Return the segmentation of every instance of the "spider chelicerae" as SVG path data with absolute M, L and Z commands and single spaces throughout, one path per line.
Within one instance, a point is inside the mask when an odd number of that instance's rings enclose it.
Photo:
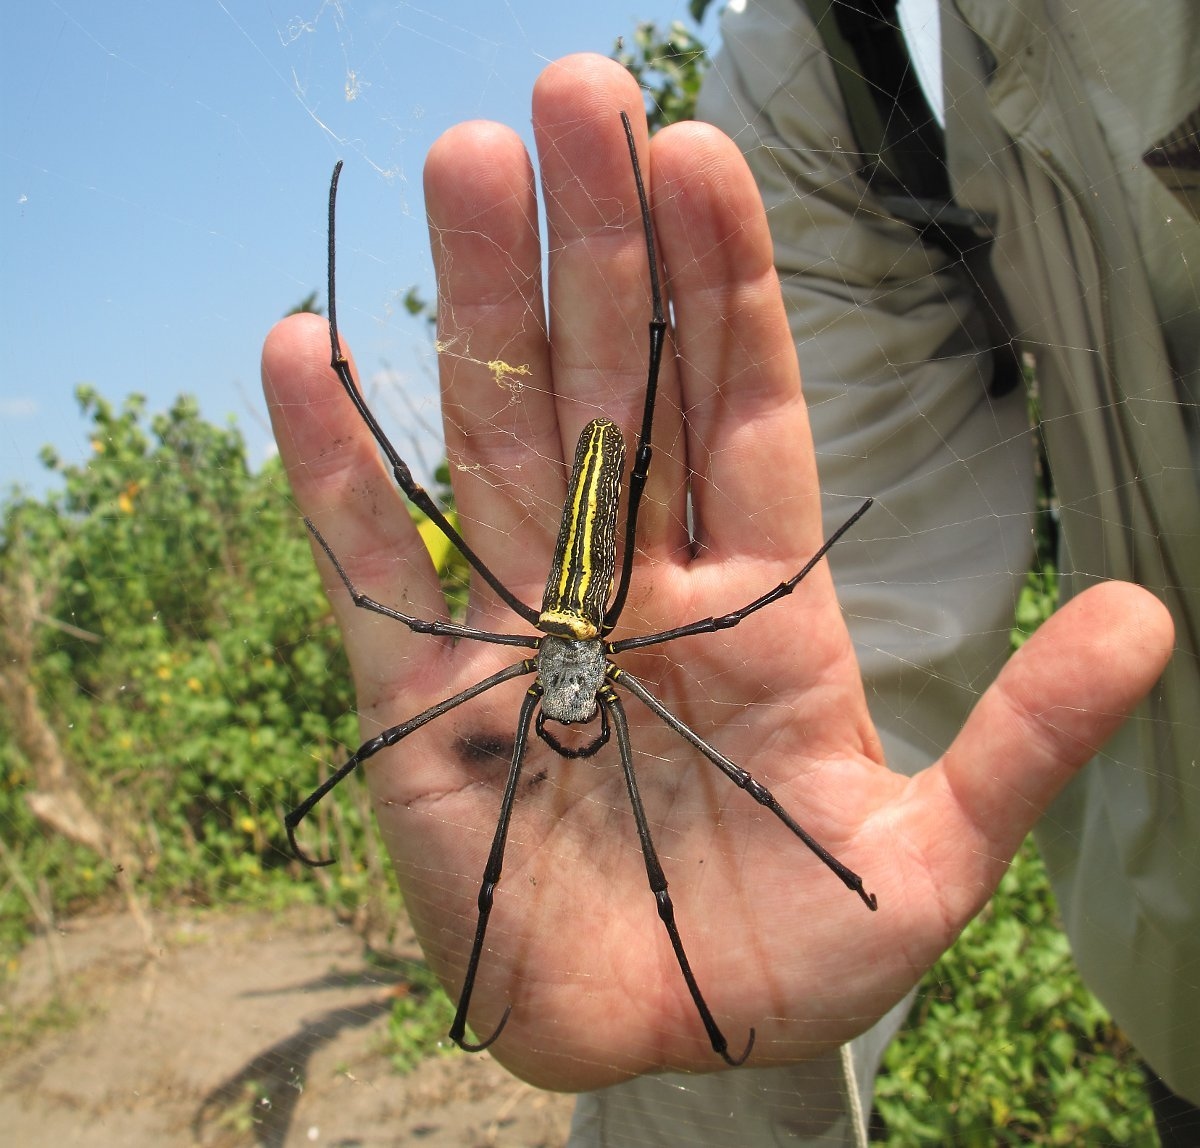
M 357 606 L 395 620 L 418 633 L 529 649 L 534 653 L 371 738 L 284 819 L 291 847 L 301 861 L 318 867 L 332 862 L 307 856 L 295 839 L 299 825 L 325 795 L 368 759 L 460 705 L 514 678 L 534 676 L 521 706 L 497 824 L 478 897 L 478 920 L 449 1037 L 467 1051 L 481 1051 L 497 1040 L 512 1010 L 510 1002 L 492 1034 L 478 1043 L 466 1040 L 467 1018 L 490 917 L 530 731 L 563 758 L 591 758 L 614 734 L 650 887 L 681 972 L 714 1051 L 732 1067 L 744 1063 L 754 1045 L 754 1028 L 741 1055 L 734 1057 L 707 1004 L 686 954 L 636 779 L 628 722 L 619 690 L 628 692 L 760 805 L 769 810 L 873 911 L 877 900 L 865 891 L 863 880 L 826 850 L 782 807 L 769 790 L 676 717 L 638 680 L 611 660 L 621 653 L 736 627 L 743 619 L 788 595 L 871 505 L 869 498 L 824 543 L 801 570 L 740 609 L 655 633 L 609 641 L 626 603 L 634 559 L 637 516 L 650 471 L 652 426 L 666 327 L 651 218 L 630 120 L 621 112 L 638 197 L 648 257 L 652 310 L 649 326 L 649 359 L 641 429 L 631 470 L 619 578 L 616 557 L 620 493 L 627 449 L 616 424 L 600 417 L 587 424 L 579 439 L 553 560 L 540 612 L 518 599 L 482 561 L 412 474 L 363 400 L 339 343 L 335 297 L 335 206 L 341 162 L 335 166 L 329 193 L 328 258 L 329 325 L 333 370 L 388 461 L 400 490 L 435 524 L 506 605 L 540 634 L 497 634 L 452 622 L 421 620 L 360 593 L 338 558 L 312 521 L 305 522 Z M 586 725 L 598 721 L 598 731 L 582 746 L 565 746 L 549 725 Z

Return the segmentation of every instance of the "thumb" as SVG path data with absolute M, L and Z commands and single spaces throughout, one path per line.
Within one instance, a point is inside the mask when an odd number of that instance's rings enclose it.
M 1064 606 L 1016 653 L 974 709 L 942 760 L 921 779 L 932 788 L 925 811 L 942 846 L 930 865 L 944 868 L 942 888 L 947 910 L 964 922 L 976 913 L 999 880 L 1024 837 L 1065 784 L 1097 752 L 1154 685 L 1171 656 L 1175 631 L 1167 608 L 1149 592 L 1129 583 L 1109 582 L 1092 587 Z

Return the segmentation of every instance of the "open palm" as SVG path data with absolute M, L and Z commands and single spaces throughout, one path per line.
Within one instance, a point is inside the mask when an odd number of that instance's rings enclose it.
M 797 572 L 822 543 L 816 470 L 797 368 L 758 192 L 733 143 L 704 124 L 678 124 L 645 143 L 640 90 L 619 67 L 599 57 L 571 57 L 545 70 L 534 92 L 534 121 L 547 216 L 548 296 L 544 298 L 533 167 L 515 134 L 491 122 L 460 125 L 434 145 L 424 175 L 437 273 L 443 420 L 465 538 L 522 602 L 540 603 L 578 432 L 591 417 L 608 416 L 635 442 L 646 380 L 649 285 L 640 217 L 618 111 L 638 124 L 660 255 L 667 269 L 674 325 L 662 371 L 651 475 L 639 519 L 637 568 L 615 640 L 735 610 Z M 696 980 L 736 1056 L 755 1028 L 754 1065 L 806 1060 L 862 1032 L 908 991 L 988 898 L 1020 841 L 1049 801 L 1147 690 L 1170 654 L 1170 620 L 1152 596 L 1124 583 L 1096 587 L 1061 612 L 1011 661 L 941 761 L 911 780 L 886 770 L 830 578 L 821 564 L 794 593 L 724 632 L 687 638 L 615 659 L 713 747 L 755 776 L 806 830 L 862 878 L 879 903 L 873 914 L 778 819 L 740 790 L 636 699 L 625 695 L 639 786 Z M 482 1038 L 513 1008 L 493 1055 L 533 1084 L 568 1089 L 595 1088 L 646 1070 L 720 1068 L 655 909 L 615 744 L 586 759 L 566 760 L 531 737 L 469 1020 Z M 431 963 L 456 997 L 476 930 L 476 904 L 528 677 L 453 709 L 365 766 L 414 925 Z M 328 328 L 314 316 L 293 316 L 270 333 L 262 367 L 277 438 L 297 498 L 361 592 L 422 619 L 445 617 L 438 579 L 373 441 L 329 369 Z M 354 606 L 330 564 L 317 555 L 351 657 L 365 737 L 401 722 L 528 652 L 423 635 Z M 475 579 L 466 624 L 509 634 L 529 629 Z

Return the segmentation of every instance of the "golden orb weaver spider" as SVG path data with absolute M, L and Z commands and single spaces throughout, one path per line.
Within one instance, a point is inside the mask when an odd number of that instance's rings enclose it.
M 590 757 L 609 741 L 613 729 L 650 887 L 681 973 L 714 1051 L 731 1067 L 744 1063 L 754 1045 L 754 1028 L 741 1055 L 734 1057 L 707 1004 L 686 955 L 636 779 L 628 723 L 618 689 L 627 691 L 798 837 L 872 911 L 878 906 L 858 875 L 840 862 L 791 817 L 769 790 L 677 718 L 644 685 L 610 660 L 620 653 L 735 627 L 750 615 L 791 593 L 843 534 L 868 510 L 869 498 L 823 544 L 798 573 L 736 611 L 651 634 L 608 641 L 626 603 L 634 557 L 637 516 L 650 471 L 652 426 L 666 327 L 651 218 L 630 120 L 622 114 L 648 254 L 652 309 L 648 370 L 641 428 L 632 468 L 619 581 L 616 577 L 616 540 L 626 447 L 617 425 L 601 417 L 590 422 L 580 435 L 541 611 L 534 610 L 511 593 L 470 547 L 414 477 L 366 405 L 339 345 L 335 298 L 335 206 L 341 163 L 336 164 L 329 191 L 328 250 L 329 327 L 333 370 L 388 461 L 397 485 L 435 524 L 506 605 L 538 631 L 540 636 L 494 633 L 451 622 L 423 621 L 360 593 L 332 549 L 310 519 L 305 522 L 357 607 L 397 620 L 416 633 L 527 648 L 536 652 L 364 742 L 352 756 L 284 819 L 289 840 L 297 859 L 315 867 L 333 862 L 307 857 L 295 839 L 299 825 L 326 794 L 371 757 L 464 703 L 514 678 L 535 675 L 521 707 L 498 820 L 480 888 L 476 929 L 449 1037 L 466 1051 L 483 1051 L 499 1037 L 512 1010 L 510 1002 L 492 1034 L 477 1044 L 466 1039 L 467 1016 L 479 967 L 530 730 L 562 758 Z M 599 718 L 600 728 L 592 740 L 578 749 L 564 746 L 545 724 L 586 725 Z

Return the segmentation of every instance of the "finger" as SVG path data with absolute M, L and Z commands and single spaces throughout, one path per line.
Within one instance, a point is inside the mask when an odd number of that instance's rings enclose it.
M 739 151 L 726 136 L 705 123 L 681 123 L 664 130 L 655 140 L 656 220 L 665 250 L 669 250 L 679 369 L 688 429 L 688 460 L 698 479 L 692 490 L 697 534 L 714 559 L 784 551 L 799 557 L 812 553 L 820 543 L 820 508 L 814 455 L 795 352 L 774 267 L 772 242 L 758 189 Z
M 445 615 L 445 604 L 434 568 L 392 479 L 381 462 L 376 445 L 331 369 L 328 324 L 318 316 L 300 313 L 281 321 L 268 335 L 262 354 L 262 382 L 280 454 L 299 508 L 318 527 L 360 591 L 401 610 L 433 619 Z M 358 682 L 360 705 L 365 709 L 372 703 L 368 675 L 397 665 L 412 634 L 399 624 L 355 608 L 338 576 L 314 542 L 322 580 L 337 617 Z
M 649 323 L 652 313 L 649 259 L 641 210 L 620 112 L 631 120 L 648 189 L 653 178 L 640 89 L 624 69 L 602 57 L 579 54 L 547 67 L 535 85 L 533 109 L 547 219 L 550 275 L 550 321 L 555 389 L 564 454 L 571 457 L 578 432 L 589 419 L 602 414 L 620 425 L 632 456 L 641 423 L 649 369 Z M 685 523 L 678 399 L 669 343 L 660 374 L 653 438 L 655 452 L 649 487 L 641 508 L 639 543 L 652 547 L 672 522 L 680 533 Z
M 924 830 L 934 844 L 931 865 L 953 919 L 966 921 L 983 905 L 1022 840 L 1063 786 L 1103 745 L 1154 684 L 1172 653 L 1173 627 L 1169 611 L 1147 591 L 1127 583 L 1111 582 L 1093 587 L 1064 606 L 1017 652 L 977 705 L 940 763 L 917 779 L 932 791 Z
M 425 168 L 425 191 L 438 287 L 439 362 L 447 452 L 458 509 L 469 539 L 484 560 L 522 600 L 537 606 L 552 551 L 564 479 L 545 330 L 536 198 L 531 163 L 517 134 L 502 126 L 477 120 L 446 131 L 430 151 Z

